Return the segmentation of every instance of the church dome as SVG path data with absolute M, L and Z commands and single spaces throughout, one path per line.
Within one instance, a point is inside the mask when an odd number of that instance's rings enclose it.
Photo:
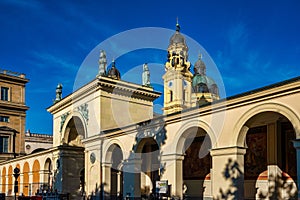
M 194 69 L 194 75 L 200 74 L 201 75 L 206 75 L 206 66 L 202 59 L 202 54 L 199 54 L 199 55 L 198 59 L 194 65 L 193 71 Z
M 208 84 L 207 79 L 207 77 L 203 75 L 198 74 L 194 76 L 192 80 L 192 85 L 195 86 L 196 86 L 196 85 L 201 83 L 202 84 Z
M 174 45 L 182 44 L 186 46 L 186 43 L 185 38 L 180 32 L 180 28 L 179 24 L 176 24 L 176 32 L 172 35 L 170 39 L 169 46 Z
M 196 73 L 192 79 L 192 86 L 195 94 L 196 93 L 212 93 L 216 95 L 218 95 L 218 88 L 216 82 L 211 78 L 205 75 L 197 74 Z
M 199 71 L 198 73 L 203 74 L 207 73 L 205 72 L 206 68 L 206 66 L 204 62 L 200 59 L 198 59 L 194 65 L 194 71 L 196 75 L 196 69 L 200 70 Z
M 202 55 L 200 53 L 199 57 L 194 66 L 194 75 L 192 79 L 192 86 L 195 94 L 196 93 L 211 93 L 217 95 L 218 95 L 218 89 L 217 85 L 214 80 L 206 75 L 206 66 L 202 59 Z

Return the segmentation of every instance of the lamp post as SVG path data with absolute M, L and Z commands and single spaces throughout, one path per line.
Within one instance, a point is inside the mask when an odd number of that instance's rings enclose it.
M 15 196 L 15 200 L 16 200 L 16 195 L 18 192 L 18 180 L 17 180 L 20 174 L 20 169 L 16 167 L 15 169 L 14 167 L 14 174 L 13 174 L 15 178 L 14 189 Z

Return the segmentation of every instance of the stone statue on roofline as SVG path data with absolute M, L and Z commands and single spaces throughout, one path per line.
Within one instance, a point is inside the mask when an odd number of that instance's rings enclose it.
M 99 61 L 99 69 L 97 77 L 98 76 L 105 76 L 106 74 L 107 69 L 107 65 L 106 52 L 104 50 L 100 50 Z
M 151 86 L 150 83 L 150 72 L 147 64 L 146 62 L 143 66 L 142 81 L 142 85 L 145 86 L 149 87 Z

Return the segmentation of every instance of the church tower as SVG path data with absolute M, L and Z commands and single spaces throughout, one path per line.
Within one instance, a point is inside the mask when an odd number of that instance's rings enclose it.
M 199 106 L 203 104 L 210 103 L 214 101 L 219 99 L 219 91 L 218 87 L 216 83 L 211 77 L 207 76 L 206 71 L 206 66 L 202 59 L 202 55 L 200 54 L 198 59 L 194 65 L 194 74 L 192 80 L 192 106 Z
M 168 50 L 168 59 L 165 65 L 166 72 L 163 76 L 164 84 L 164 114 L 168 114 L 182 111 L 184 109 L 191 107 L 191 93 L 192 89 L 191 86 L 193 74 L 189 70 L 191 64 L 188 60 L 188 48 L 186 44 L 185 38 L 180 32 L 180 27 L 177 21 L 176 28 L 176 32 L 172 36 L 169 43 Z

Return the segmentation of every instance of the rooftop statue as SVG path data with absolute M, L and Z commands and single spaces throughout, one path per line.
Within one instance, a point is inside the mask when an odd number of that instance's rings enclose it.
M 107 69 L 107 65 L 106 52 L 104 50 L 100 50 L 99 61 L 99 69 L 98 76 L 105 76 L 106 74 Z
M 150 86 L 150 71 L 149 71 L 147 63 L 146 62 L 143 66 L 142 81 L 142 85 L 145 86 Z

